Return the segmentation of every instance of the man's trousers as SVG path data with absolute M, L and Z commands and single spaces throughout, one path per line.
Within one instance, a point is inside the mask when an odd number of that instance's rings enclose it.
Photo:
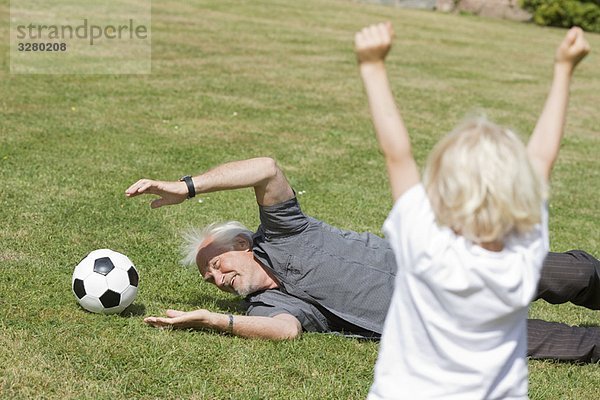
M 563 253 L 549 253 L 544 263 L 538 288 L 537 299 L 542 299 L 553 304 L 559 304 L 568 302 L 594 310 L 600 310 L 600 262 L 589 254 L 578 250 L 574 250 Z M 530 319 L 528 323 L 528 356 L 535 359 L 553 359 L 580 362 L 596 362 L 600 360 L 600 326 L 581 327 L 577 326 L 573 327 L 562 323 Z

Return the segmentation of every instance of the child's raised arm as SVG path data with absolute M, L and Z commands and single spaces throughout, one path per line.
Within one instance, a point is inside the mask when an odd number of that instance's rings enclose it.
M 378 141 L 385 158 L 394 202 L 408 189 L 418 183 L 420 179 L 417 166 L 412 155 L 409 137 L 406 129 L 393 98 L 384 64 L 384 60 L 391 47 L 393 32 L 390 22 L 370 26 L 363 29 L 355 35 L 355 49 L 362 79 L 366 90 L 373 121 Z
M 551 88 L 542 113 L 527 146 L 528 155 L 533 166 L 546 182 L 549 181 L 551 170 L 558 154 L 561 139 L 563 135 L 569 96 L 569 88 L 572 74 L 576 66 L 590 52 L 590 47 L 584 36 L 581 28 L 575 27 L 569 30 L 566 36 L 556 51 L 554 67 L 554 75 Z

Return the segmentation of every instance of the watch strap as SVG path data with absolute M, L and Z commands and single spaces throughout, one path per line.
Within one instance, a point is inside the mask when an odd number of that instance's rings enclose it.
M 179 181 L 182 181 L 186 183 L 188 191 L 188 199 L 195 197 L 196 193 L 193 181 L 191 176 L 190 175 L 186 175 L 179 179 Z

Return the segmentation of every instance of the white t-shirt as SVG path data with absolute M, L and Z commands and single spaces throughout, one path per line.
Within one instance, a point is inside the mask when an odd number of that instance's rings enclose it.
M 504 249 L 499 252 L 488 251 L 456 234 L 450 228 L 438 226 L 423 186 L 419 184 L 411 188 L 398 199 L 382 227 L 392 246 L 398 266 L 394 293 L 384 326 L 375 373 L 375 377 L 368 399 L 446 399 L 526 399 L 528 389 L 526 352 L 527 348 L 526 325 L 528 306 L 536 291 L 543 261 L 548 251 L 547 209 L 543 207 L 542 223 L 526 235 L 508 237 L 504 243 Z

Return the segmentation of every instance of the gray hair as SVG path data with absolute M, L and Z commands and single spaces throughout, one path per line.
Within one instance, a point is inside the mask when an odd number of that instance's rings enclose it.
M 239 235 L 243 236 L 251 246 L 253 233 L 241 223 L 237 221 L 229 221 L 220 223 L 213 223 L 201 229 L 195 228 L 190 228 L 182 233 L 183 242 L 181 246 L 181 256 L 182 254 L 181 264 L 188 266 L 195 266 L 197 253 L 200 247 L 205 240 L 210 237 L 217 245 L 229 247 L 233 249 L 234 243 L 234 239 Z

